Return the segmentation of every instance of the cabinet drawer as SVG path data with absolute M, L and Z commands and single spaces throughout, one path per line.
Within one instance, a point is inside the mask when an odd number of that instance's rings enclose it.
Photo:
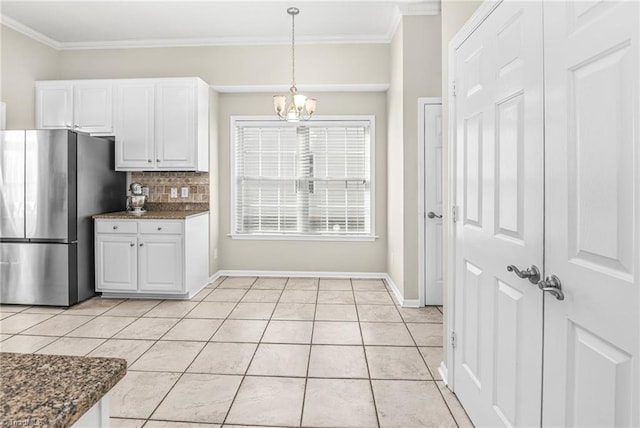
M 137 234 L 137 223 L 134 221 L 98 221 L 96 224 L 96 232 L 99 233 L 129 234 Z
M 182 222 L 173 222 L 151 221 L 140 221 L 140 233 L 145 234 L 182 234 L 183 229 Z

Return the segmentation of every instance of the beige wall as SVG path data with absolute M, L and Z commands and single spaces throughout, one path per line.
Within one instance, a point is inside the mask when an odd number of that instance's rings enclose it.
M 449 174 L 449 163 L 448 150 L 449 146 L 448 137 L 448 81 L 449 43 L 451 40 L 473 14 L 482 2 L 480 1 L 442 1 L 442 64 L 443 124 L 443 183 L 444 207 L 452 206 L 449 197 L 449 184 L 447 178 Z M 448 238 L 446 234 L 443 240 L 443 262 L 446 266 L 448 262 L 449 244 Z M 447 286 L 445 285 L 444 290 L 445 313 L 444 320 L 444 337 L 447 338 L 447 319 L 446 314 L 447 308 L 446 304 L 447 300 Z M 450 216 L 444 216 L 444 223 L 443 230 L 448 230 Z M 444 285 L 449 283 L 448 272 L 444 269 Z M 447 361 L 446 346 L 443 351 L 445 351 L 444 360 Z
M 389 91 L 389 174 L 388 178 L 390 199 L 388 208 L 389 224 L 389 274 L 405 299 L 414 300 L 419 298 L 418 281 L 419 264 L 418 255 L 418 130 L 418 97 L 439 97 L 441 93 L 441 39 L 440 16 L 405 16 L 391 43 L 391 87 Z
M 400 292 L 403 293 L 404 273 L 404 194 L 402 190 L 404 186 L 404 133 L 403 118 L 404 114 L 403 107 L 403 26 L 401 22 L 391 43 L 390 60 L 390 87 L 387 93 L 388 125 L 387 170 L 388 202 L 387 206 L 388 226 L 387 270 L 391 278 L 398 287 Z
M 1 89 L 0 100 L 5 102 L 7 106 L 7 129 L 29 129 L 34 127 L 35 119 L 35 111 L 34 107 L 35 93 L 34 84 L 35 80 L 57 79 L 59 75 L 58 67 L 59 63 L 59 52 L 4 26 L 0 26 L 0 42 L 1 60 L 0 85 Z
M 219 200 L 219 167 L 219 133 L 220 129 L 219 114 L 219 94 L 214 91 L 210 91 L 210 143 L 209 154 L 210 156 L 209 165 L 214 166 L 210 168 L 209 177 L 210 207 L 210 274 L 213 275 L 220 269 L 219 242 L 219 227 L 220 223 L 219 218 L 220 207 Z
M 219 148 L 220 152 L 219 173 L 220 181 L 220 264 L 222 269 L 243 270 L 258 270 L 328 272 L 386 272 L 387 228 L 386 200 L 387 150 L 386 97 L 385 93 L 319 93 L 307 95 L 318 99 L 318 114 L 331 115 L 374 115 L 376 119 L 375 164 L 375 197 L 376 203 L 375 218 L 377 239 L 372 242 L 286 241 L 233 239 L 227 235 L 230 233 L 230 135 L 229 122 L 231 116 L 242 115 L 264 115 L 266 106 L 271 107 L 271 97 L 267 94 L 221 94 L 219 106 L 220 140 Z

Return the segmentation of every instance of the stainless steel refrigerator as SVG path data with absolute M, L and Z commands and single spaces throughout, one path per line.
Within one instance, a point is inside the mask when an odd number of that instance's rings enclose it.
M 69 306 L 95 295 L 94 278 L 93 214 L 125 210 L 126 174 L 114 171 L 114 146 L 112 141 L 66 130 L 17 130 L 13 131 L 0 131 L 0 304 L 17 304 Z

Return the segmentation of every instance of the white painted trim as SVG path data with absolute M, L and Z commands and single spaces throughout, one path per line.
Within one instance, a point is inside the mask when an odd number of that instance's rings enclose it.
M 386 92 L 390 86 L 388 83 L 379 83 L 377 84 L 320 84 L 298 85 L 300 92 Z M 212 89 L 220 93 L 268 93 L 272 94 L 285 93 L 289 93 L 290 85 L 211 85 Z
M 418 2 L 408 2 L 397 6 L 402 16 L 413 15 L 440 15 L 441 9 L 440 1 L 422 1 Z
M 384 274 L 384 278 L 399 304 L 404 307 L 404 299 L 399 289 L 391 277 L 388 273 Z
M 402 15 L 398 7 L 395 7 L 394 15 L 392 19 L 389 27 L 386 34 L 386 38 L 388 41 L 388 43 L 391 43 L 402 21 Z
M 0 130 L 5 130 L 6 128 L 6 103 L 4 102 L 0 102 Z
M 419 307 L 426 306 L 426 267 L 425 256 L 426 252 L 425 229 L 425 215 L 426 211 L 425 188 L 426 175 L 424 162 L 425 160 L 425 144 L 426 144 L 424 132 L 426 118 L 425 115 L 425 107 L 428 105 L 442 105 L 442 98 L 438 97 L 420 97 L 417 104 L 418 112 L 418 157 L 417 161 L 418 165 L 418 246 L 419 270 L 418 275 L 419 297 Z
M 445 386 L 449 387 L 449 376 L 447 367 L 445 363 L 445 361 L 442 361 L 438 367 L 438 371 L 442 380 L 445 385 Z
M 453 95 L 452 89 L 456 74 L 455 52 L 462 44 L 494 10 L 503 0 L 485 0 L 451 40 L 448 46 L 449 58 L 447 82 L 448 104 L 448 141 L 449 173 L 448 177 L 449 187 L 448 191 L 449 201 L 448 209 L 450 214 L 456 204 L 456 187 L 457 183 L 456 162 L 456 99 Z M 455 292 L 456 276 L 456 228 L 451 215 L 444 218 L 447 224 L 448 250 L 447 264 L 445 268 L 448 275 L 447 289 L 448 293 L 446 304 L 446 318 L 447 328 L 446 335 L 449 339 L 455 330 L 456 298 Z M 450 340 L 445 340 L 444 345 L 446 349 L 447 359 L 441 363 L 441 368 L 447 372 L 440 371 L 443 379 L 447 379 L 446 383 L 450 390 L 455 392 L 455 364 L 456 350 L 452 348 Z M 460 214 L 458 212 L 458 221 L 461 221 Z
M 12 29 L 30 38 L 46 45 L 52 48 L 57 50 L 61 49 L 63 44 L 15 20 L 5 15 L 0 15 L 0 24 Z
M 380 238 L 376 235 L 305 235 L 301 234 L 291 235 L 250 234 L 236 234 L 232 233 L 226 235 L 232 239 L 243 240 L 261 240 L 284 241 L 323 241 L 346 242 L 352 241 L 367 242 L 372 242 Z

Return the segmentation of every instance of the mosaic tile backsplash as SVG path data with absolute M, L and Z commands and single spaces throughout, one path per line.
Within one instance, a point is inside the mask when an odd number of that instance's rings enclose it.
M 178 204 L 209 203 L 209 172 L 131 172 L 131 182 L 138 182 L 149 188 L 149 196 L 147 200 L 148 203 Z M 181 189 L 188 186 L 189 190 L 189 197 L 181 197 Z M 171 189 L 176 187 L 178 198 L 171 198 Z

